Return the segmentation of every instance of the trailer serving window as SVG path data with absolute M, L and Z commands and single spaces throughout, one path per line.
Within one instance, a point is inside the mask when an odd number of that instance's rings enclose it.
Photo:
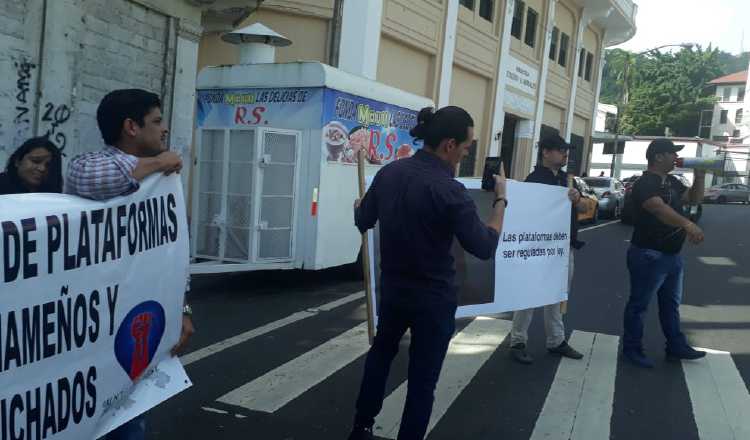
M 294 259 L 295 203 L 298 174 L 298 163 L 301 133 L 297 131 L 265 128 L 229 129 L 208 127 L 199 130 L 196 149 L 198 158 L 192 214 L 192 241 L 193 257 L 198 260 L 241 263 L 287 262 Z

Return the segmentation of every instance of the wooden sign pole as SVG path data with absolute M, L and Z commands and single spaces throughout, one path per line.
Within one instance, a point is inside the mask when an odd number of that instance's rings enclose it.
M 373 310 L 374 299 L 371 284 L 369 241 L 369 237 L 367 232 L 362 234 L 362 246 L 361 248 L 366 297 L 366 304 L 368 327 L 368 339 L 372 346 L 375 332 Z M 361 201 L 366 192 L 365 177 L 365 151 L 361 148 L 358 153 L 358 171 L 359 193 L 359 198 Z
M 570 189 L 574 188 L 574 187 L 573 183 L 574 179 L 573 175 L 569 174 L 568 173 L 567 179 L 567 183 L 568 189 Z M 561 312 L 563 315 L 567 313 L 567 301 L 562 301 L 560 304 L 560 308 Z M 572 248 L 569 247 L 568 251 L 572 253 Z M 577 215 L 577 210 L 576 212 L 574 208 L 574 215 Z M 570 273 L 568 276 L 568 281 L 570 278 Z M 571 270 L 570 266 L 568 270 Z M 568 284 L 570 285 L 569 281 Z M 567 293 L 570 294 L 570 292 Z

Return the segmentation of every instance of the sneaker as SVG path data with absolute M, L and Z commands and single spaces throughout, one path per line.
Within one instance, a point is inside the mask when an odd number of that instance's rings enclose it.
M 644 368 L 654 368 L 655 365 L 653 361 L 646 356 L 642 350 L 623 350 L 623 356 L 632 363 L 637 366 Z
M 533 363 L 533 357 L 527 353 L 526 349 L 526 345 L 523 343 L 517 343 L 512 346 L 510 351 L 513 358 L 519 363 L 527 365 Z
M 367 427 L 355 426 L 352 430 L 347 440 L 374 440 L 374 438 L 371 427 Z
M 706 352 L 693 349 L 692 347 L 687 346 L 679 351 L 674 351 L 666 350 L 666 357 L 668 361 L 693 360 L 700 359 L 706 356 Z
M 577 360 L 582 359 L 584 356 L 571 347 L 565 340 L 560 345 L 554 348 L 547 348 L 550 353 Z

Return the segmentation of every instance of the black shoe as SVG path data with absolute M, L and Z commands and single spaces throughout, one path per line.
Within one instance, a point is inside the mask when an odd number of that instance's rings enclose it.
M 347 440 L 374 440 L 374 438 L 371 427 L 361 427 L 355 426 L 352 430 Z
M 706 356 L 706 352 L 693 349 L 692 347 L 687 346 L 679 351 L 666 350 L 666 357 L 668 361 L 676 362 L 682 360 L 695 360 L 700 359 Z
M 583 358 L 584 356 L 571 347 L 565 340 L 558 347 L 552 348 L 547 348 L 550 353 L 573 359 L 579 360 Z
M 526 349 L 526 345 L 523 343 L 518 343 L 510 347 L 510 351 L 513 358 L 519 363 L 527 365 L 533 363 L 533 357 L 527 353 Z
M 623 350 L 623 356 L 633 364 L 643 368 L 654 368 L 654 362 L 646 356 L 642 350 Z

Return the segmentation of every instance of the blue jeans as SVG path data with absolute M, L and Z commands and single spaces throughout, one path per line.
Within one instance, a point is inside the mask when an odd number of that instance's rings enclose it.
M 435 389 L 450 340 L 455 330 L 455 317 L 456 305 L 444 304 L 415 305 L 389 304 L 383 302 L 380 307 L 377 332 L 372 346 L 367 356 L 364 374 L 356 407 L 355 425 L 369 427 L 373 425 L 375 418 L 382 408 L 386 385 L 391 363 L 399 349 L 399 342 L 407 329 L 411 329 L 411 340 L 409 350 L 409 362 L 407 395 L 399 432 L 397 440 L 420 440 L 424 438 L 431 414 Z
M 102 440 L 145 440 L 146 424 L 145 414 L 142 414 L 120 426 L 103 437 Z
M 624 313 L 624 324 L 623 347 L 624 351 L 633 350 L 642 350 L 643 325 L 643 317 L 654 294 L 658 295 L 659 317 L 662 330 L 666 338 L 666 351 L 679 352 L 687 347 L 687 341 L 680 329 L 680 319 L 679 308 L 682 298 L 684 266 L 682 256 L 678 254 L 672 255 L 649 249 L 642 249 L 632 245 L 627 254 L 627 264 L 630 274 L 631 294 Z

